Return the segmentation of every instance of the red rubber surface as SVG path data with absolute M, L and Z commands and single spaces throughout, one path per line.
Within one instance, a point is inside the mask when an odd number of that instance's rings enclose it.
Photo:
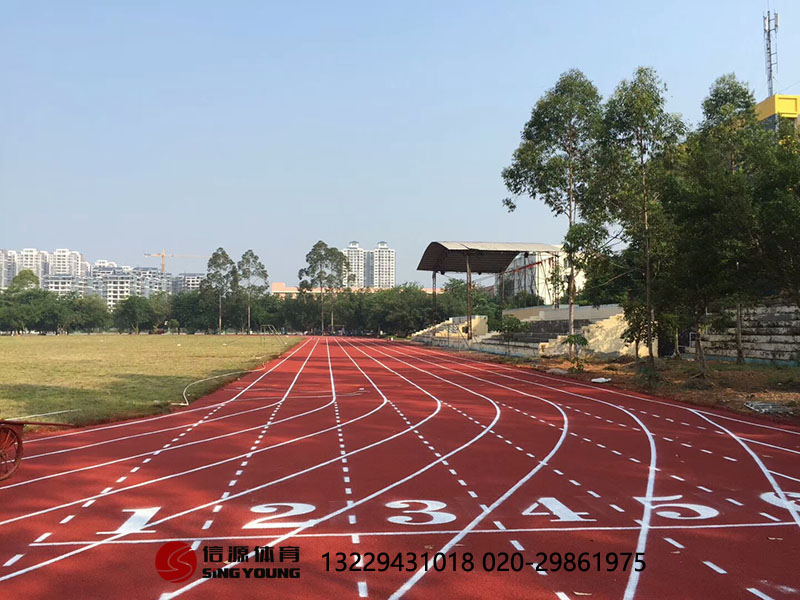
M 0 485 L 0 591 L 2 598 L 327 598 L 746 598 L 798 598 L 800 588 L 800 429 L 681 405 L 655 398 L 404 344 L 349 338 L 311 338 L 280 358 L 181 411 L 169 415 L 26 439 L 24 459 L 16 476 Z M 203 562 L 203 546 L 232 546 L 249 546 L 300 547 L 300 562 L 230 564 L 226 569 L 299 566 L 300 579 L 202 579 L 200 568 L 224 566 Z M 485 553 L 516 553 L 534 563 L 538 553 L 644 553 L 644 571 L 595 569 L 539 573 L 527 563 L 520 571 L 488 572 L 480 564 Z M 447 569 L 325 572 L 324 552 L 437 553 L 447 554 Z M 169 583 L 158 574 L 154 560 L 159 548 L 174 540 L 195 546 L 199 569 L 183 583 Z M 288 506 L 263 508 L 263 504 L 305 504 L 305 514 L 281 519 Z M 472 552 L 475 569 L 461 571 L 463 554 Z M 452 552 L 458 555 L 458 571 L 452 572 Z

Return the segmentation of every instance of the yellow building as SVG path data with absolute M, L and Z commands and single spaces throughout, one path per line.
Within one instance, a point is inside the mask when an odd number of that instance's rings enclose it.
M 800 95 L 786 95 L 778 94 L 768 98 L 756 105 L 756 113 L 759 120 L 765 122 L 772 128 L 777 128 L 780 119 L 787 119 L 792 121 L 796 128 L 800 128 Z

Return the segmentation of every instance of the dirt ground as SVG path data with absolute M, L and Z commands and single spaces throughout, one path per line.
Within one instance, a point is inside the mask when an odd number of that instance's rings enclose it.
M 755 415 L 759 413 L 745 406 L 746 402 L 766 402 L 777 405 L 787 413 L 766 415 L 769 420 L 800 425 L 800 367 L 792 366 L 751 364 L 737 365 L 732 362 L 708 361 L 708 379 L 699 378 L 699 366 L 691 360 L 658 359 L 656 368 L 657 376 L 653 384 L 640 372 L 645 360 L 638 363 L 630 357 L 610 360 L 588 359 L 583 362 L 583 371 L 570 370 L 572 364 L 564 358 L 510 359 L 480 353 L 481 358 L 528 367 L 542 371 L 557 369 L 565 371 L 562 375 L 586 381 L 600 377 L 612 379 L 608 384 L 629 390 L 653 394 L 698 406 L 723 408 L 740 414 Z

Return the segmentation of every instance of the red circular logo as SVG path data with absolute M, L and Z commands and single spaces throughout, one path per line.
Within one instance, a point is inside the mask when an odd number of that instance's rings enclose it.
M 164 544 L 158 551 L 155 557 L 155 566 L 160 576 L 168 582 L 177 583 L 185 581 L 193 575 L 197 566 L 197 559 L 195 553 L 188 544 L 178 541 L 172 541 Z

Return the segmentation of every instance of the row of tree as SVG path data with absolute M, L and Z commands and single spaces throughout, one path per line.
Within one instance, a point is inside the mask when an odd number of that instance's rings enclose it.
M 117 304 L 113 312 L 108 311 L 104 300 L 97 296 L 80 297 L 76 294 L 59 295 L 38 288 L 38 279 L 29 271 L 23 271 L 0 296 L 0 331 L 24 332 L 28 331 L 66 333 L 78 331 L 93 332 L 113 329 L 134 333 L 162 330 L 193 333 L 223 331 L 261 331 L 270 327 L 287 332 L 342 331 L 353 334 L 405 336 L 429 325 L 466 312 L 466 283 L 454 278 L 438 292 L 434 309 L 433 298 L 416 283 L 371 292 L 348 289 L 331 282 L 320 289 L 311 288 L 307 279 L 296 297 L 284 299 L 267 293 L 264 285 L 239 285 L 241 269 L 236 264 L 236 272 L 229 263 L 229 269 L 216 272 L 220 280 L 229 280 L 227 288 L 221 293 L 212 280 L 196 291 L 175 294 L 157 293 L 149 297 L 131 296 Z M 480 287 L 473 290 L 473 313 L 488 315 L 491 328 L 498 329 L 501 321 L 500 299 Z M 505 307 L 524 306 L 542 301 L 528 293 L 506 298 Z M 223 262 L 212 258 L 213 264 Z
M 571 266 L 565 280 L 570 310 L 570 334 L 574 334 L 574 305 L 579 301 L 623 303 L 630 341 L 646 343 L 651 365 L 655 356 L 653 337 L 672 337 L 689 328 L 699 331 L 710 325 L 707 316 L 730 308 L 737 316 L 737 331 L 741 328 L 741 306 L 778 295 L 800 306 L 800 145 L 795 122 L 760 123 L 756 116 L 754 95 L 734 74 L 718 78 L 703 103 L 703 121 L 693 129 L 665 108 L 666 86 L 652 69 L 639 68 L 631 80 L 622 81 L 604 103 L 595 87 L 579 70 L 568 71 L 534 106 L 510 165 L 502 174 L 512 196 L 503 202 L 512 211 L 521 195 L 544 202 L 557 215 L 565 215 L 569 227 L 563 245 Z M 575 287 L 575 271 L 583 268 L 588 280 L 580 296 Z M 698 335 L 697 352 L 706 370 Z

